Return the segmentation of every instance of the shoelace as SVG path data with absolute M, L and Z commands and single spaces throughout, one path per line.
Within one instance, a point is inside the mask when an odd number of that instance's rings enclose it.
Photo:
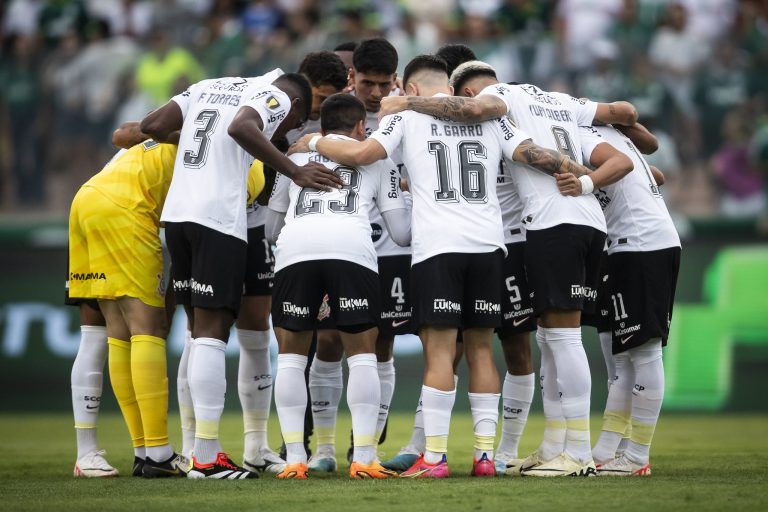
M 217 465 L 223 466 L 233 470 L 239 470 L 239 469 L 225 454 L 221 454 L 218 459 L 217 461 Z

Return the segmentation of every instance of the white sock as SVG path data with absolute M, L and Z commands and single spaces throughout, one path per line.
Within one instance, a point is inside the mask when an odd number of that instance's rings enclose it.
M 186 457 L 191 457 L 194 445 L 195 429 L 195 424 L 194 407 L 188 381 L 188 371 L 192 358 L 192 354 L 194 346 L 190 331 L 186 329 L 185 336 L 184 346 L 179 364 L 177 376 L 177 393 L 178 399 L 182 433 L 182 449 L 181 453 Z
M 662 347 L 660 338 L 655 338 L 638 347 L 633 348 L 628 351 L 635 371 L 635 383 L 632 400 L 632 417 L 631 421 L 632 429 L 629 443 L 625 452 L 625 457 L 638 464 L 648 464 L 650 447 L 662 405 L 664 392 L 664 373 L 662 357 Z
M 532 401 L 535 387 L 535 374 L 517 376 L 506 372 L 502 392 L 503 403 L 502 420 L 502 435 L 497 452 L 511 458 L 518 458 L 518 445 L 526 424 Z
M 243 412 L 244 432 L 244 459 L 251 460 L 258 457 L 261 450 L 268 447 L 267 432 L 267 427 L 272 396 L 272 373 L 269 353 L 270 331 L 260 331 L 237 329 L 237 334 L 240 347 L 240 353 L 238 373 L 238 393 Z
M 563 415 L 559 389 L 557 383 L 557 372 L 552 352 L 545 340 L 545 328 L 539 327 L 536 333 L 536 340 L 540 350 L 541 356 L 540 378 L 543 408 L 545 419 L 545 428 L 542 441 L 538 449 L 540 457 L 549 461 L 564 451 L 566 435 L 566 423 Z
M 146 451 L 144 446 L 140 446 L 138 447 L 134 447 L 134 457 L 138 457 L 142 460 L 146 458 Z
M 582 462 L 592 461 L 589 424 L 591 383 L 591 377 L 587 358 L 582 344 L 580 328 L 549 328 L 545 330 L 546 344 L 550 347 L 557 369 L 557 381 L 560 392 L 563 416 L 566 420 L 566 437 L 565 452 L 573 458 Z
M 499 404 L 500 394 L 496 393 L 468 393 L 473 421 L 474 443 L 474 455 L 476 460 L 479 460 L 485 452 L 489 459 L 493 460 L 493 450 L 495 443 L 495 438 L 498 422 Z
M 343 388 L 343 373 L 341 361 L 326 362 L 315 357 L 310 368 L 309 379 L 309 387 L 314 427 L 317 438 L 317 452 L 331 457 L 335 456 L 335 440 L 337 413 Z
M 73 364 L 71 374 L 71 392 L 77 443 L 77 454 L 78 458 L 98 449 L 96 434 L 96 425 L 102 397 L 103 377 L 103 371 L 107 355 L 107 340 L 106 327 L 100 326 L 89 326 L 83 325 L 81 329 L 81 337 L 77 355 Z
M 377 367 L 380 386 L 380 407 L 378 413 L 378 418 L 376 428 L 376 438 L 378 443 L 386 423 L 395 386 L 396 374 L 394 364 L 394 359 L 391 359 L 383 363 L 377 363 Z
M 370 464 L 375 459 L 376 433 L 376 427 L 381 400 L 381 389 L 378 375 L 376 355 L 372 352 L 353 356 L 347 358 L 347 363 L 349 370 L 349 376 L 347 390 L 347 401 L 352 418 L 353 440 L 354 449 L 353 460 L 362 464 Z
M 277 374 L 275 380 L 275 402 L 287 454 L 287 464 L 307 463 L 307 455 L 304 446 L 304 419 L 307 403 L 305 373 L 308 357 L 303 355 L 287 353 L 277 355 Z
M 424 432 L 423 411 L 422 395 L 420 393 L 414 418 L 414 426 L 411 438 L 408 445 L 420 453 L 424 453 L 426 441 Z
M 225 356 L 226 342 L 212 338 L 196 338 L 194 342 L 193 357 L 188 369 L 188 381 L 194 405 L 194 411 L 196 422 L 195 441 L 193 451 L 196 460 L 202 464 L 213 463 L 216 459 L 217 453 L 222 451 L 219 439 L 219 425 L 224 406 L 226 387 Z
M 145 447 L 146 453 L 146 457 L 156 462 L 164 462 L 170 459 L 174 454 L 173 450 L 170 444 L 167 444 L 159 446 Z
M 601 464 L 614 459 L 622 438 L 628 431 L 630 424 L 630 413 L 633 387 L 635 382 L 634 371 L 628 353 L 624 352 L 612 357 L 615 362 L 615 378 L 610 386 L 603 418 L 602 430 L 598 441 L 592 451 L 594 461 Z
M 424 430 L 426 439 L 424 456 L 426 462 L 431 464 L 438 463 L 447 452 L 447 446 L 452 408 L 455 402 L 456 390 L 448 391 L 442 391 L 426 386 L 422 386 L 422 410 L 424 422 Z
M 608 332 L 599 332 L 598 334 L 607 371 L 607 381 L 609 389 L 616 377 L 616 369 L 613 357 L 612 338 L 612 334 L 609 330 Z

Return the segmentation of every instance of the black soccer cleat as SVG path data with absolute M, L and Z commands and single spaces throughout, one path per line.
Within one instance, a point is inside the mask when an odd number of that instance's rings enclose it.
M 143 478 L 186 477 L 190 467 L 190 461 L 182 455 L 174 453 L 169 459 L 163 462 L 156 462 L 148 457 L 145 459 L 142 471 Z

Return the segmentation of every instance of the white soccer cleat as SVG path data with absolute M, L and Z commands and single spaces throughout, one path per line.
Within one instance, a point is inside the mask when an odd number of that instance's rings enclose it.
M 90 452 L 77 460 L 72 474 L 76 477 L 94 478 L 111 477 L 118 476 L 118 470 L 110 465 L 104 457 L 105 453 L 104 449 Z
M 335 473 L 337 470 L 337 462 L 334 453 L 328 452 L 318 452 L 311 456 L 308 462 L 308 468 L 310 472 L 325 473 Z
M 535 466 L 529 469 L 521 471 L 521 476 L 550 477 L 570 476 L 581 477 L 593 477 L 597 475 L 595 465 L 593 461 L 583 462 L 578 461 L 566 454 L 562 453 L 550 461 Z
M 518 471 L 521 475 L 525 471 L 526 471 L 545 463 L 549 461 L 542 458 L 538 450 L 536 450 L 521 461 L 518 467 Z
M 597 469 L 597 476 L 650 476 L 651 472 L 650 463 L 642 464 L 635 463 L 627 458 L 626 455 L 622 455 L 611 461 L 603 464 Z
M 244 457 L 243 466 L 246 469 L 253 472 L 264 473 L 270 473 L 277 474 L 281 472 L 285 469 L 286 463 L 278 454 L 269 448 L 266 447 L 259 450 L 256 458 L 253 458 L 249 460 Z
M 522 465 L 527 459 L 513 457 L 503 453 L 497 453 L 494 458 L 497 475 L 502 476 L 504 475 L 509 476 L 520 476 L 520 469 Z

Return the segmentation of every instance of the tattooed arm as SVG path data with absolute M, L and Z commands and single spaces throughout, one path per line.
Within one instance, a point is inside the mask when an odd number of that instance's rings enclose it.
M 552 175 L 560 173 L 569 173 L 577 178 L 590 172 L 588 168 L 574 161 L 567 156 L 555 150 L 545 148 L 534 143 L 529 139 L 519 145 L 515 150 L 513 156 L 514 161 L 528 165 L 548 174 Z
M 629 126 L 634 125 L 638 119 L 638 114 L 636 108 L 631 103 L 624 101 L 617 101 L 612 103 L 598 103 L 594 119 L 592 124 L 597 125 L 601 124 L 604 125 L 611 124 Z
M 450 96 L 430 97 L 408 96 L 391 96 L 382 99 L 379 119 L 387 115 L 406 110 L 410 110 L 440 118 L 461 122 L 481 122 L 501 117 L 507 114 L 507 106 L 503 100 L 495 96 L 484 94 L 473 98 Z
M 594 191 L 618 181 L 634 169 L 634 164 L 630 158 L 607 143 L 600 143 L 595 147 L 590 157 L 590 164 L 597 169 L 588 175 L 592 182 Z M 561 195 L 578 196 L 583 194 L 582 182 L 573 176 L 565 174 L 559 174 L 555 176 Z

